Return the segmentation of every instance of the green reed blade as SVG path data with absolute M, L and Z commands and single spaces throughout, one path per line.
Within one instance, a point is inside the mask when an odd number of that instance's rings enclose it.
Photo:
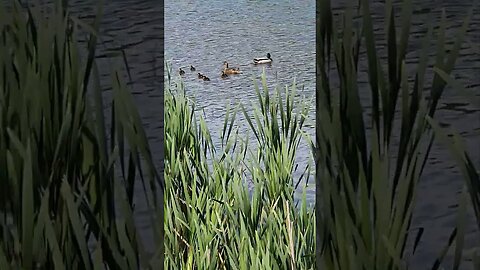
M 436 67 L 443 70 L 448 74 L 453 70 L 454 66 L 459 54 L 466 33 L 470 22 L 473 10 L 470 8 L 469 12 L 464 20 L 462 25 L 458 31 L 456 36 L 454 45 L 450 52 L 446 64 L 443 60 L 444 47 L 443 43 L 443 39 L 445 24 L 444 18 L 445 14 L 443 13 L 441 28 L 441 38 L 440 36 L 441 44 L 440 41 L 438 47 L 439 53 L 438 51 Z M 430 106 L 429 116 L 433 117 L 439 99 L 441 95 L 446 84 L 439 76 L 438 73 L 435 73 L 433 78 L 431 94 L 432 98 L 432 102 Z M 442 57 L 442 60 L 439 58 Z
M 372 20 L 368 1 L 362 0 L 363 25 L 363 29 L 365 37 L 365 42 L 367 50 L 368 62 L 369 76 L 369 80 L 371 88 L 372 98 L 372 104 L 373 108 L 372 115 L 372 122 L 377 128 L 377 132 L 380 132 L 379 125 L 379 119 L 380 121 L 379 112 L 380 109 L 379 104 L 379 88 L 378 79 L 379 69 L 382 69 L 378 65 L 378 57 L 376 53 L 376 47 L 374 37 L 373 28 L 373 24 Z
M 34 221 L 34 196 L 33 178 L 32 165 L 32 155 L 30 139 L 27 143 L 26 151 L 24 156 L 25 160 L 23 171 L 22 186 L 22 266 L 27 269 L 33 268 L 33 241 Z
M 10 265 L 7 260 L 7 257 L 5 255 L 4 248 L 2 247 L 0 247 L 0 265 L 1 263 L 2 267 L 5 267 L 5 270 L 7 270 L 11 269 Z
M 451 76 L 441 69 L 437 68 L 439 67 L 434 67 L 433 70 L 449 85 L 464 96 L 468 98 L 470 103 L 478 107 L 480 107 L 480 98 L 473 93 L 474 92 L 467 89 L 456 80 L 451 77 Z
M 45 211 L 38 217 L 43 219 L 45 231 L 45 238 L 52 253 L 53 263 L 56 269 L 66 269 L 62 259 L 62 256 L 60 248 L 57 237 L 55 234 L 54 228 L 50 219 L 49 213 Z M 41 207 L 47 210 L 50 195 L 48 190 L 46 190 L 44 195 L 42 199 L 42 205 Z
M 433 270 L 437 270 L 440 268 L 441 264 L 445 258 L 448 251 L 452 245 L 455 240 L 457 236 L 457 228 L 455 228 L 452 232 L 449 237 L 448 243 L 445 246 L 441 251 L 438 257 L 430 269 Z
M 458 212 L 457 225 L 458 233 L 455 244 L 455 252 L 454 259 L 453 270 L 458 270 L 460 266 L 462 258 L 462 254 L 463 254 L 466 229 L 467 208 L 468 196 L 468 192 L 465 188 L 460 195 L 459 209 Z
M 82 232 L 83 231 L 82 226 L 83 226 L 78 212 L 77 211 L 76 203 L 74 201 L 73 194 L 70 187 L 68 183 L 65 178 L 62 184 L 61 189 L 61 194 L 66 203 L 70 225 L 72 228 L 75 236 L 75 240 L 79 247 L 79 250 L 83 263 L 82 263 L 85 269 L 91 269 L 91 264 L 90 257 L 88 254 L 88 250 L 86 241 Z

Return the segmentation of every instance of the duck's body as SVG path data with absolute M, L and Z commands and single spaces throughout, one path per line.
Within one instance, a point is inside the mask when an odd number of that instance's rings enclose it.
M 179 69 L 179 74 L 182 75 L 186 74 L 185 73 L 184 69 L 183 71 L 182 68 Z
M 254 64 L 267 64 L 272 63 L 273 59 L 272 61 L 270 53 L 267 53 L 267 57 L 255 58 L 254 59 Z
M 204 77 L 204 75 L 200 73 L 198 73 L 198 77 L 199 79 L 203 79 Z
M 210 80 L 207 76 L 203 76 L 203 80 L 206 81 L 210 81 Z
M 226 68 L 223 72 L 226 74 L 241 74 L 241 71 L 239 69 L 229 68 L 227 70 Z
M 228 74 L 239 74 L 242 72 L 238 69 L 240 68 L 230 68 L 227 61 L 226 62 L 225 60 L 224 65 L 223 73 Z
M 228 75 L 223 71 L 222 70 L 221 78 L 224 78 L 222 79 L 228 78 Z
M 196 70 L 195 67 L 194 68 L 192 64 L 190 67 L 191 72 L 192 71 L 195 71 Z

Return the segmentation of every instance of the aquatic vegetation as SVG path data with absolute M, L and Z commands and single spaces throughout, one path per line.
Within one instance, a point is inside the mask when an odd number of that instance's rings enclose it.
M 449 146 L 450 151 L 460 167 L 461 167 L 461 171 L 466 181 L 466 185 L 469 192 L 477 223 L 478 230 L 480 230 L 480 168 L 476 168 L 472 159 L 467 151 L 460 134 L 452 130 L 448 132 L 452 134 L 452 138 L 449 138 L 446 133 L 435 120 L 430 117 L 426 117 L 429 124 L 433 127 L 435 132 L 446 145 Z M 435 72 L 447 83 L 460 93 L 462 95 L 469 99 L 469 102 L 480 108 L 480 98 L 475 95 L 473 91 L 465 89 L 459 82 L 455 80 L 443 70 L 439 68 L 434 68 Z
M 204 119 L 195 114 L 195 105 L 185 94 L 184 86 L 181 81 L 174 86 L 167 79 L 165 101 L 165 178 L 166 182 L 165 197 L 165 269 L 264 269 L 315 269 L 315 225 L 313 208 L 307 207 L 305 193 L 299 207 L 294 205 L 293 195 L 294 187 L 293 176 L 295 152 L 301 137 L 301 131 L 308 107 L 296 107 L 295 88 L 286 88 L 285 92 L 277 90 L 274 96 L 269 93 L 264 74 L 262 78 L 263 93 L 255 83 L 258 98 L 252 117 L 240 106 L 258 142 L 258 149 L 250 156 L 247 148 L 250 144 L 243 139 L 235 125 L 237 110 L 227 110 L 221 137 L 221 149 L 216 149 Z M 252 190 L 247 187 L 247 179 L 251 180 Z
M 104 115 L 104 102 L 95 55 L 99 22 L 102 12 L 102 1 L 100 1 L 97 16 L 91 25 L 70 15 L 65 1 L 56 1 L 53 9 L 47 14 L 34 7 L 23 8 L 19 0 L 0 5 L 0 182 L 0 264 L 3 269 L 117 269 L 157 268 L 162 260 L 160 252 L 152 254 L 143 248 L 133 216 L 134 187 L 139 184 L 145 185 L 145 197 L 152 211 L 151 215 L 153 224 L 160 224 L 157 219 L 164 208 L 159 208 L 159 178 L 154 166 L 143 127 L 133 101 L 120 72 L 112 71 L 112 112 L 109 118 Z M 82 51 L 77 40 L 79 26 L 89 33 L 88 49 Z M 155 242 L 160 243 L 161 235 L 157 233 Z
M 435 120 L 427 116 L 427 120 L 432 127 L 439 138 L 449 149 L 452 155 L 455 159 L 465 180 L 465 187 L 464 194 L 468 192 L 473 210 L 476 220 L 477 229 L 480 231 L 480 168 L 475 166 L 473 160 L 466 149 L 466 148 L 460 135 L 454 131 L 449 131 L 448 133 L 452 134 L 451 138 L 447 135 L 447 131 L 440 127 L 440 126 Z M 470 102 L 480 108 L 480 98 L 474 95 L 473 92 L 466 89 L 459 83 L 441 69 L 435 67 L 435 72 L 446 82 L 456 90 L 469 99 Z M 473 254 L 472 259 L 474 265 L 474 269 L 480 269 L 480 244 L 475 249 L 476 254 Z M 462 236 L 461 234 L 457 241 L 456 246 L 457 252 L 462 252 L 463 242 Z M 458 227 L 464 232 L 466 224 L 460 223 Z M 463 201 L 463 207 L 465 208 L 466 201 Z M 457 255 L 457 261 L 461 255 Z
M 316 199 L 318 263 L 324 269 L 406 269 L 406 241 L 414 236 L 413 252 L 418 244 L 423 230 L 414 235 L 410 227 L 416 194 L 416 188 L 430 151 L 434 137 L 426 118 L 434 116 L 437 105 L 446 83 L 438 74 L 434 75 L 428 100 L 424 97 L 425 81 L 429 48 L 433 33 L 433 24 L 428 24 L 412 85 L 409 83 L 405 61 L 412 10 L 412 1 L 406 0 L 401 3 L 400 27 L 396 27 L 394 10 L 392 1 L 385 1 L 386 9 L 384 30 L 387 43 L 385 61 L 381 58 L 376 48 L 372 19 L 367 0 L 359 1 L 360 26 L 355 27 L 353 1 L 349 1 L 348 7 L 338 22 L 333 16 L 329 0 L 318 0 L 317 37 L 316 142 L 315 146 L 317 195 Z M 447 75 L 452 71 L 471 18 L 471 12 L 459 30 L 452 47 L 446 54 L 445 29 L 446 21 L 444 13 L 437 34 L 437 50 L 435 66 L 442 69 Z M 362 104 L 359 97 L 358 68 L 361 45 L 366 47 L 371 104 Z M 438 269 L 445 254 L 441 254 L 431 269 Z M 456 252 L 455 262 L 460 262 L 461 252 Z M 398 140 L 394 139 L 396 128 L 400 128 Z M 451 239 L 455 239 L 458 227 L 452 234 Z M 340 86 L 334 85 L 337 78 Z M 367 132 L 367 126 L 371 128 L 371 132 Z

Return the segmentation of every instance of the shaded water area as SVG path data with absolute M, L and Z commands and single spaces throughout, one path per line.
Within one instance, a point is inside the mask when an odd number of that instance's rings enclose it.
M 163 124 L 161 120 L 163 113 L 163 82 L 158 69 L 163 66 L 163 53 L 160 46 L 163 39 L 161 32 L 163 28 L 162 6 L 159 0 L 119 0 L 115 1 L 103 1 L 103 14 L 100 25 L 100 39 L 97 45 L 96 57 L 101 84 L 103 91 L 106 131 L 110 130 L 111 125 L 110 121 L 112 93 L 112 71 L 120 70 L 137 106 L 151 149 L 153 161 L 159 171 L 163 166 Z M 154 243 L 152 223 L 152 212 L 148 208 L 142 186 L 140 182 L 135 186 L 134 207 L 135 222 L 144 246 L 147 252 L 152 253 L 156 250 L 159 243 Z M 99 1 L 93 0 L 68 0 L 69 11 L 72 15 L 88 23 L 92 23 L 97 13 Z M 45 15 L 52 11 L 56 0 L 42 0 L 36 1 L 20 0 L 23 6 L 38 6 Z M 87 39 L 87 31 L 80 29 L 78 38 L 81 53 L 85 53 L 86 59 Z M 131 78 L 129 81 L 125 63 L 121 55 L 122 49 L 125 53 Z M 11 7 L 12 0 L 2 0 L 7 7 Z M 116 166 L 116 174 L 120 175 L 120 166 Z
M 104 1 L 102 20 L 100 26 L 101 39 L 98 43 L 96 56 L 101 82 L 104 92 L 105 115 L 107 118 L 106 127 L 108 131 L 110 127 L 109 119 L 111 114 L 112 80 L 112 70 L 117 69 L 123 70 L 124 79 L 128 84 L 138 109 L 149 141 L 154 162 L 158 168 L 163 168 L 163 143 L 161 135 L 163 131 L 162 117 L 163 113 L 163 103 L 162 81 L 158 70 L 163 64 L 162 52 L 160 46 L 162 40 L 161 31 L 163 27 L 161 13 L 162 7 L 159 0 L 120 0 L 118 1 Z M 136 186 L 135 207 L 135 221 L 146 248 L 149 252 L 153 252 L 160 243 L 153 243 L 151 217 L 152 213 L 148 210 L 142 186 L 139 182 Z M 96 14 L 98 1 L 92 0 L 70 0 L 69 5 L 73 15 L 88 22 L 92 22 Z M 125 52 L 132 81 L 128 79 L 125 65 L 121 56 L 112 57 L 111 55 L 121 50 Z M 80 35 L 79 40 L 86 49 L 86 36 Z M 117 174 L 121 170 L 117 166 Z
M 433 265 L 433 260 L 439 256 L 442 248 L 447 244 L 448 238 L 457 222 L 458 198 L 465 182 L 451 154 L 443 143 L 438 141 L 434 143 L 431 153 L 418 187 L 417 200 L 411 229 L 414 235 L 419 228 L 425 228 L 424 234 L 416 253 L 410 258 L 411 269 L 426 269 Z M 412 82 L 419 55 L 421 39 L 426 32 L 429 13 L 433 16 L 434 29 L 438 29 L 443 7 L 445 9 L 447 21 L 446 33 L 447 48 L 451 46 L 455 40 L 456 31 L 460 28 L 463 21 L 472 5 L 472 1 L 437 0 L 433 1 L 414 1 L 411 24 L 409 46 L 407 50 L 406 65 L 410 75 L 409 82 Z M 443 128 L 452 129 L 459 133 L 463 138 L 467 149 L 476 167 L 480 168 L 480 108 L 476 107 L 466 98 L 447 85 L 439 103 L 435 118 Z M 467 88 L 474 91 L 476 96 L 480 96 L 480 80 L 478 76 L 480 72 L 480 10 L 477 6 L 473 12 L 473 16 L 463 45 L 451 76 L 458 80 Z M 371 1 L 371 7 L 377 43 L 377 51 L 384 61 L 381 62 L 386 64 L 386 43 L 383 29 L 385 24 L 384 15 L 385 5 L 379 1 Z M 360 96 L 369 111 L 370 98 L 368 81 L 366 55 L 364 50 L 360 53 L 359 68 L 359 87 L 364 93 Z M 480 247 L 480 236 L 471 210 L 467 220 L 466 250 L 463 258 L 468 259 L 472 247 Z M 436 52 L 436 38 L 435 33 L 429 49 L 429 63 L 430 67 L 427 71 L 425 85 L 425 94 L 429 93 L 433 76 L 432 67 Z M 334 14 L 340 14 L 345 6 L 345 1 L 333 1 Z M 447 264 L 445 269 L 451 268 L 452 255 L 447 256 Z M 401 1 L 394 1 L 397 18 Z M 472 263 L 465 263 L 461 269 L 473 269 Z M 400 136 L 400 126 L 396 126 L 397 135 Z M 397 20 L 397 27 L 401 21 Z M 412 249 L 410 244 L 407 249 Z
M 165 1 L 165 59 L 170 62 L 175 73 L 181 66 L 186 72 L 184 78 L 187 94 L 195 99 L 198 110 L 202 112 L 215 140 L 219 143 L 226 103 L 235 104 L 240 102 L 246 105 L 256 101 L 252 78 L 259 78 L 263 68 L 251 65 L 252 58 L 272 53 L 273 65 L 265 67 L 269 86 L 291 84 L 294 77 L 301 86 L 301 94 L 313 99 L 315 94 L 315 2 L 311 0 L 294 1 Z M 416 253 L 411 259 L 411 269 L 425 269 L 430 266 L 448 240 L 450 233 L 455 225 L 458 196 L 464 182 L 456 165 L 444 144 L 435 143 L 419 186 L 418 197 L 412 228 L 425 227 L 424 236 Z M 475 164 L 480 167 L 480 111 L 447 85 L 435 116 L 443 127 L 454 129 L 462 135 Z M 454 35 L 471 6 L 471 1 L 438 0 L 434 1 L 414 1 L 414 12 L 406 64 L 410 71 L 414 72 L 418 58 L 420 39 L 426 31 L 427 14 L 432 13 L 434 21 L 438 24 L 443 7 L 447 15 L 447 44 L 452 44 Z M 453 74 L 465 87 L 476 90 L 476 95 L 480 96 L 478 75 L 480 71 L 480 11 L 477 7 Z M 380 55 L 386 56 L 383 31 L 384 23 L 383 17 L 385 6 L 381 1 L 372 1 L 371 8 L 373 12 L 375 30 L 378 36 L 377 48 Z M 360 62 L 359 83 L 363 93 L 361 98 L 367 109 L 370 101 L 365 53 L 362 53 Z M 467 230 L 467 250 L 474 245 L 479 245 L 479 235 L 475 228 L 474 217 L 470 212 L 468 221 L 470 225 Z M 225 60 L 242 70 L 243 74 L 221 80 L 220 75 L 222 64 Z M 304 167 L 311 158 L 310 150 L 304 142 L 298 150 L 298 162 Z M 306 130 L 310 135 L 314 136 L 314 109 L 312 108 Z M 332 1 L 335 14 L 339 14 L 345 6 L 345 1 Z M 248 133 L 249 129 L 244 118 L 237 119 L 243 135 Z M 206 82 L 197 79 L 197 71 L 210 77 L 212 81 Z M 426 92 L 430 89 L 432 75 L 431 68 L 426 81 Z M 309 187 L 307 194 L 309 200 L 314 201 L 314 187 Z M 436 52 L 433 42 L 430 56 L 432 61 Z M 187 68 L 193 64 L 197 69 L 193 73 Z M 464 269 L 471 269 L 466 264 Z

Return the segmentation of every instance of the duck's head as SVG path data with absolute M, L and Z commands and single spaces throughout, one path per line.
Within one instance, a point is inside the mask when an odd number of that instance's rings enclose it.
M 271 59 L 271 57 L 270 53 L 267 53 L 267 58 L 270 59 Z
M 227 68 L 228 68 L 228 62 L 226 61 L 224 61 L 224 67 Z

